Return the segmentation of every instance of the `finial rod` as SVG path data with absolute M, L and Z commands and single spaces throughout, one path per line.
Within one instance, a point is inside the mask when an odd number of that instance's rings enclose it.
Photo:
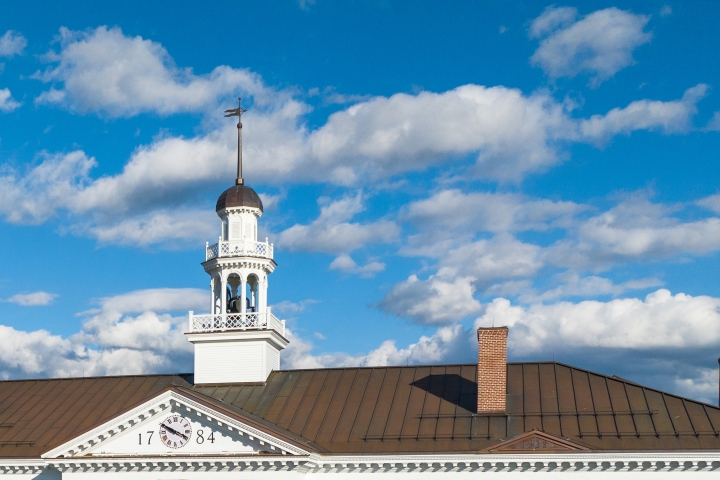
M 229 117 L 238 116 L 237 130 L 238 128 L 238 141 L 237 164 L 237 172 L 236 185 L 244 185 L 244 180 L 242 174 L 242 126 L 241 117 L 247 110 L 242 108 L 241 103 L 241 97 L 238 97 L 238 108 L 234 109 L 230 109 L 225 111 L 225 117 Z

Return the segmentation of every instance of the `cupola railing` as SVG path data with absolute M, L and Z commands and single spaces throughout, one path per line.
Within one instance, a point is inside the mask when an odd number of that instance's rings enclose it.
M 280 320 L 271 313 L 271 309 L 269 307 L 266 311 L 262 312 L 233 313 L 221 314 L 205 314 L 197 315 L 192 311 L 189 312 L 189 333 L 194 333 L 253 330 L 274 330 L 284 337 L 285 331 L 285 324 L 284 320 Z
M 220 257 L 224 257 L 247 256 L 273 259 L 273 244 L 267 241 L 263 242 L 258 242 L 249 240 L 227 241 L 223 241 L 219 238 L 218 243 L 212 245 L 206 244 L 206 261 Z

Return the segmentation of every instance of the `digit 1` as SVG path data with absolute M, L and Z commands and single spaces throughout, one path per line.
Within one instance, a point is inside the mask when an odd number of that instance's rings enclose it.
M 142 437 L 141 433 L 137 434 L 139 435 L 139 444 L 142 445 Z

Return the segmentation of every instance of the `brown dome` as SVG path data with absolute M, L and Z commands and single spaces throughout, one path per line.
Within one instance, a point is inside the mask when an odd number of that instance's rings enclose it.
M 239 207 L 244 207 L 257 208 L 263 213 L 263 205 L 261 200 L 257 193 L 251 188 L 244 185 L 235 185 L 222 193 L 217 201 L 216 208 L 216 213 L 226 208 Z

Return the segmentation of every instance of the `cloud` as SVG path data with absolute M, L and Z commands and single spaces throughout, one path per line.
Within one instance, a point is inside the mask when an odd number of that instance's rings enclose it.
M 538 38 L 547 35 L 560 27 L 564 27 L 574 22 L 578 13 L 576 8 L 572 7 L 558 7 L 552 6 L 548 6 L 540 16 L 532 21 L 529 31 L 530 38 Z
M 438 276 L 432 276 L 427 280 L 419 280 L 416 275 L 411 275 L 408 279 L 395 285 L 376 306 L 387 313 L 403 317 L 410 318 L 417 323 L 428 325 L 454 324 L 467 317 L 477 313 L 481 310 L 481 304 L 474 298 L 475 288 L 472 284 L 472 278 L 462 277 L 446 280 Z
M 4 113 L 8 113 L 13 111 L 21 106 L 21 104 L 13 99 L 10 91 L 7 87 L 3 89 L 0 89 L 0 111 Z
M 0 38 L 0 57 L 11 57 L 15 55 L 21 55 L 27 44 L 27 41 L 21 33 L 9 30 Z
M 664 5 L 661 9 L 660 11 L 660 15 L 661 17 L 665 17 L 673 14 L 673 12 L 672 7 L 668 5 Z
M 656 278 L 646 278 L 631 280 L 617 284 L 606 278 L 593 275 L 581 276 L 575 272 L 567 272 L 558 276 L 562 283 L 558 286 L 538 294 L 534 293 L 531 288 L 526 288 L 519 298 L 522 303 L 534 303 L 570 297 L 594 297 L 606 295 L 616 296 L 630 290 L 645 289 L 660 286 L 663 282 Z
M 320 302 L 317 300 L 311 299 L 307 299 L 302 301 L 298 302 L 283 301 L 275 304 L 272 307 L 274 313 L 278 313 L 286 315 L 294 315 L 302 312 L 310 305 L 315 304 Z
M 348 254 L 342 254 L 334 259 L 329 266 L 329 270 L 337 270 L 351 274 L 357 274 L 364 278 L 371 278 L 377 273 L 385 270 L 386 265 L 383 263 L 375 261 L 370 261 L 362 266 L 358 265 Z
M 583 136 L 588 139 L 595 139 L 602 141 L 618 134 L 629 134 L 634 131 L 641 130 L 658 130 L 666 134 L 686 131 L 690 129 L 692 118 L 697 112 L 696 103 L 705 96 L 709 86 L 701 84 L 686 90 L 681 100 L 667 102 L 643 100 L 633 102 L 624 108 L 616 108 L 603 115 L 594 115 L 588 119 L 582 120 L 580 126 Z
M 549 305 L 535 304 L 526 307 L 514 306 L 505 298 L 498 298 L 486 307 L 485 314 L 476 320 L 476 326 L 489 326 L 494 316 L 496 323 L 511 326 L 510 344 L 514 350 L 525 353 L 557 348 L 595 347 L 629 349 L 684 348 L 714 346 L 720 342 L 720 299 L 707 296 L 692 296 L 681 293 L 673 295 L 667 289 L 661 289 L 647 295 L 644 300 L 635 298 L 616 299 L 605 302 L 588 300 L 577 303 L 561 302 Z
M 577 13 L 576 9 L 566 7 L 560 8 L 548 7 L 542 15 L 533 21 L 530 28 L 530 37 L 543 37 L 538 48 L 531 58 L 531 64 L 540 66 L 551 78 L 573 77 L 581 73 L 592 73 L 591 85 L 596 86 L 612 76 L 620 70 L 634 63 L 633 52 L 636 48 L 650 41 L 653 35 L 643 30 L 651 17 L 643 15 L 637 15 L 613 7 L 596 11 L 577 21 L 573 21 Z
M 556 227 L 566 227 L 571 223 L 574 215 L 589 208 L 572 202 L 556 202 L 545 199 L 532 199 L 520 194 L 509 194 L 480 192 L 464 193 L 457 189 L 441 190 L 428 198 L 410 203 L 404 210 L 403 219 L 411 222 L 418 228 L 424 230 L 450 229 L 467 231 L 469 225 L 473 231 L 508 232 L 514 231 L 545 230 Z
M 516 89 L 467 85 L 440 93 L 398 94 L 367 99 L 334 113 L 316 129 L 306 125 L 311 106 L 294 98 L 295 91 L 268 88 L 256 74 L 221 67 L 204 76 L 177 68 L 161 45 L 138 37 L 125 37 L 119 29 L 102 27 L 81 33 L 62 30 L 59 51 L 46 56 L 53 66 L 38 76 L 52 84 L 46 99 L 71 109 L 121 117 L 148 111 L 163 115 L 185 111 L 199 111 L 204 114 L 220 109 L 215 100 L 241 89 L 253 106 L 245 123 L 246 177 L 254 184 L 273 185 L 312 182 L 367 186 L 397 175 L 470 159 L 474 164 L 463 175 L 515 182 L 532 172 L 541 171 L 565 159 L 567 145 L 574 142 L 598 143 L 613 135 L 643 129 L 669 133 L 688 130 L 701 87 L 688 90 L 682 100 L 667 102 L 640 101 L 589 119 L 573 119 L 566 107 L 545 91 L 527 95 Z M 197 205 L 208 202 L 234 174 L 235 126 L 208 115 L 193 138 L 158 135 L 151 143 L 137 147 L 119 174 L 96 177 L 92 173 L 99 160 L 79 151 L 64 153 L 40 152 L 34 165 L 21 171 L 6 165 L 0 171 L 0 212 L 10 223 L 41 223 L 58 215 L 65 215 L 63 230 L 94 238 L 101 242 L 143 246 L 167 243 L 172 246 L 200 241 L 211 220 L 202 220 Z M 282 233 L 290 249 L 345 254 L 371 241 L 393 242 L 398 228 L 387 220 L 365 223 L 328 219 L 322 215 L 311 225 L 296 225 Z M 493 201 L 514 214 L 504 228 L 500 217 L 479 206 L 476 221 L 497 222 L 492 228 L 520 229 L 524 218 L 542 228 L 542 215 L 556 215 L 559 223 L 573 216 L 552 209 L 575 208 L 570 204 L 496 195 Z M 194 234 L 169 227 L 186 219 L 202 226 Z M 310 237 L 321 227 L 331 227 L 325 236 Z M 462 193 L 450 192 L 442 200 L 461 199 Z M 481 202 L 487 197 L 475 196 L 467 200 Z M 133 93 L 141 85 L 143 94 Z
M 696 204 L 705 208 L 717 214 L 720 214 L 720 194 L 716 194 L 711 196 L 706 197 L 696 202 Z
M 472 356 L 472 345 L 467 340 L 472 336 L 460 326 L 440 327 L 432 336 L 423 336 L 415 343 L 405 348 L 398 348 L 394 340 L 386 340 L 377 348 L 365 354 L 352 355 L 342 352 L 319 354 L 312 353 L 314 347 L 312 343 L 303 339 L 286 329 L 290 343 L 283 353 L 281 369 L 298 369 L 359 366 L 378 366 L 416 364 L 429 364 L 441 362 L 467 362 Z
M 16 294 L 5 300 L 6 302 L 15 303 L 22 306 L 43 306 L 50 305 L 58 295 L 42 291 L 25 294 Z
M 5 340 L 0 348 L 0 376 L 11 378 L 33 376 L 47 377 L 143 374 L 181 369 L 192 371 L 192 345 L 187 342 L 184 333 L 187 327 L 187 316 L 174 317 L 169 313 L 205 309 L 208 303 L 208 292 L 198 289 L 174 289 L 166 288 L 133 291 L 125 294 L 98 299 L 99 307 L 79 314 L 86 317 L 81 331 L 66 338 L 41 330 L 27 332 L 0 325 L 0 333 Z
M 60 52 L 49 52 L 44 58 L 55 65 L 36 75 L 44 82 L 62 83 L 62 89 L 53 88 L 43 93 L 36 99 L 37 103 L 59 104 L 83 112 L 100 112 L 113 117 L 126 117 L 145 112 L 152 112 L 164 115 L 182 112 L 203 111 L 209 107 L 216 106 L 219 98 L 228 97 L 242 91 L 254 94 L 260 93 L 262 86 L 257 76 L 246 70 L 238 70 L 225 66 L 218 67 L 208 74 L 197 76 L 189 69 L 178 68 L 164 48 L 158 43 L 138 37 L 126 37 L 118 27 L 110 28 L 102 26 L 92 30 L 81 32 L 74 32 L 64 27 L 60 29 Z
M 618 261 L 666 258 L 682 254 L 702 255 L 720 249 L 720 218 L 711 217 L 688 221 L 683 221 L 673 215 L 679 207 L 651 203 L 642 196 L 633 196 L 607 211 L 583 221 L 568 238 L 560 240 L 545 250 L 543 260 L 548 263 L 573 268 L 605 268 Z M 706 199 L 706 203 L 710 204 L 710 200 Z
M 349 252 L 373 243 L 388 243 L 396 240 L 399 234 L 399 228 L 393 222 L 382 220 L 362 224 L 349 222 L 354 216 L 364 210 L 361 192 L 353 196 L 346 196 L 339 200 L 332 201 L 322 197 L 318 202 L 322 204 L 320 214 L 317 219 L 307 225 L 296 224 L 281 232 L 278 237 L 277 244 L 281 247 L 290 251 L 299 251 L 337 253 Z
M 704 129 L 706 131 L 720 131 L 720 112 L 714 112 L 713 116 L 708 122 Z

